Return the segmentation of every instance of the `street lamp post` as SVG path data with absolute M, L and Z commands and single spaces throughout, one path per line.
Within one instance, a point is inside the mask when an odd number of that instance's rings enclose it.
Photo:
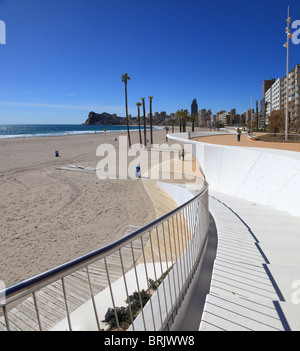
M 292 33 L 291 35 L 289 26 L 291 22 L 291 17 L 289 17 L 289 5 L 288 8 L 288 17 L 286 21 L 287 23 L 286 31 L 287 37 L 287 41 L 284 45 L 285 48 L 286 46 L 287 52 L 287 63 L 286 82 L 286 107 L 285 126 L 285 140 L 288 140 L 288 129 L 289 109 L 289 39 L 292 38 Z

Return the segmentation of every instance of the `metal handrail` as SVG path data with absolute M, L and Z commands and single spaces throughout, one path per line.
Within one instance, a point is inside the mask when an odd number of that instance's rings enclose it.
M 176 216 L 180 213 L 185 210 L 196 201 L 204 194 L 208 192 L 208 185 L 204 180 L 204 184 L 200 192 L 193 198 L 167 214 L 117 241 L 113 243 L 62 265 L 19 283 L 6 288 L 0 292 L 0 296 L 5 296 L 5 301 L 1 304 L 0 300 L 0 308 L 2 308 L 8 330 L 10 329 L 6 306 L 33 293 L 33 298 L 36 305 L 35 292 L 61 279 L 63 288 L 64 290 L 64 283 L 63 279 L 71 274 L 85 267 L 88 273 L 87 267 L 92 264 L 102 259 L 106 262 L 105 259 L 122 248 L 126 245 L 131 244 L 136 240 L 142 238 L 143 235 L 149 233 L 153 230 L 157 230 L 158 227 Z M 38 315 L 38 321 L 41 329 L 40 321 Z M 67 299 L 66 302 L 66 309 L 67 307 Z M 71 331 L 71 326 L 69 322 L 70 329 Z

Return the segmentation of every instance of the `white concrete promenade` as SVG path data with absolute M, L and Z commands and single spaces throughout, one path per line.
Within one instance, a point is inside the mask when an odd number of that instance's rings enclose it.
M 193 155 L 198 162 L 209 184 L 210 188 L 239 198 L 254 201 L 260 204 L 271 206 L 281 211 L 285 211 L 296 216 L 300 216 L 300 153 L 296 152 L 270 149 L 240 147 L 209 144 L 187 139 L 179 133 L 168 135 L 169 139 L 174 140 L 186 145 L 190 144 L 194 146 L 193 151 Z
M 200 326 L 200 331 L 223 330 L 248 330 L 261 331 L 300 330 L 300 293 L 299 289 L 300 285 L 294 282 L 300 282 L 300 257 L 299 253 L 300 245 L 300 218 L 275 210 L 271 207 L 260 205 L 254 202 L 240 199 L 220 193 L 211 191 L 210 202 L 210 210 L 215 220 L 218 232 L 218 248 L 212 276 L 210 291 L 207 296 Z
M 206 177 L 210 187 L 210 211 L 216 223 L 218 234 L 217 254 L 215 259 L 210 290 L 206 300 L 199 330 L 300 330 L 300 153 L 277 150 L 235 147 L 202 143 L 187 139 L 186 135 L 174 134 L 168 137 L 184 144 L 194 144 L 193 153 Z

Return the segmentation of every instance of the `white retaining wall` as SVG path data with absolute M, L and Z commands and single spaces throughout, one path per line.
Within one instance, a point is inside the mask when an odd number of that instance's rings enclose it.
M 296 216 L 300 216 L 300 153 L 296 152 L 256 148 L 249 148 L 217 145 L 204 143 L 191 140 L 187 140 L 185 134 L 182 139 L 180 133 L 167 135 L 169 139 L 177 141 L 183 144 L 194 144 L 193 151 L 193 155 L 197 160 L 209 184 L 211 189 L 262 204 L 271 206 L 279 210 L 284 211 Z

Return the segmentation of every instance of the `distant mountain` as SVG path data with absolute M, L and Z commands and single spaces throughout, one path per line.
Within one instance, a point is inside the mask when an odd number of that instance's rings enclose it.
M 118 117 L 117 115 L 113 114 L 114 115 L 105 112 L 100 114 L 96 113 L 92 111 L 92 112 L 89 113 L 88 118 L 85 123 L 82 124 L 85 125 L 125 125 L 126 123 L 126 118 L 122 117 Z

